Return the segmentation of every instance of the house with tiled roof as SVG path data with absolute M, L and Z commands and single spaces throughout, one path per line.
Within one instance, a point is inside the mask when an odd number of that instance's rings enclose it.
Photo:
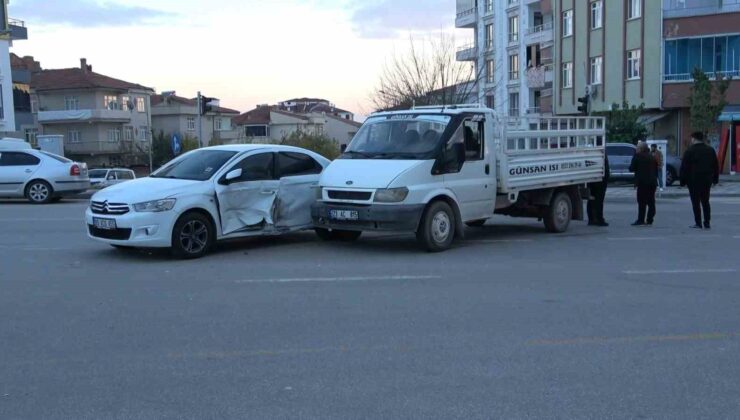
M 232 126 L 231 121 L 233 117 L 237 116 L 241 113 L 236 110 L 219 106 L 214 106 L 201 118 L 202 124 L 202 129 L 198 130 L 198 107 L 197 98 L 191 99 L 179 96 L 174 91 L 151 96 L 152 112 L 152 126 L 155 133 L 163 133 L 168 136 L 178 134 L 184 137 L 199 138 L 199 132 L 202 132 L 204 145 L 235 142 L 239 134 Z
M 33 73 L 31 77 L 31 100 L 40 134 L 63 136 L 66 156 L 86 162 L 91 166 L 131 166 L 148 164 L 152 136 L 151 109 L 150 97 L 155 93 L 152 88 L 118 79 L 95 72 L 83 57 L 78 68 L 43 70 Z
M 318 135 L 322 135 L 334 140 L 338 147 L 348 144 L 359 128 L 361 124 L 353 120 L 353 114 L 335 107 L 327 101 L 313 98 L 300 98 L 281 102 L 277 105 L 260 105 L 252 110 L 232 119 L 232 125 L 238 130 L 240 142 L 277 143 L 295 132 L 300 132 Z

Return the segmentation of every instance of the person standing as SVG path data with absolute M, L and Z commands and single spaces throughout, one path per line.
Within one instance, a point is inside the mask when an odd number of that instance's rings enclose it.
M 604 176 L 601 182 L 592 183 L 588 185 L 593 199 L 588 201 L 587 208 L 587 212 L 589 221 L 588 224 L 592 226 L 606 227 L 610 225 L 604 219 L 604 202 L 610 176 L 610 168 L 608 158 L 605 153 L 604 170 Z
M 652 225 L 656 214 L 656 208 L 655 195 L 657 187 L 657 162 L 650 153 L 646 142 L 640 141 L 637 146 L 637 151 L 631 162 L 629 170 L 635 174 L 635 185 L 637 189 L 638 213 L 638 219 L 631 225 L 636 226 Z
M 664 164 L 664 157 L 662 152 L 658 148 L 656 144 L 651 144 L 651 154 L 655 159 L 658 166 L 658 186 L 661 192 L 664 190 L 663 168 Z
M 719 183 L 719 165 L 716 151 L 704 142 L 704 134 L 696 131 L 692 136 L 692 144 L 683 155 L 680 179 L 681 186 L 688 186 L 694 214 L 695 224 L 692 228 L 701 229 L 711 229 L 711 214 L 710 195 L 711 187 Z M 702 209 L 703 211 L 703 226 L 702 223 Z

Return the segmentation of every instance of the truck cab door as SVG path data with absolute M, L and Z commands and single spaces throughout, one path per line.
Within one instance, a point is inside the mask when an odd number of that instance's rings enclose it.
M 217 198 L 222 231 L 223 235 L 253 231 L 259 231 L 273 223 L 272 216 L 277 190 L 278 181 L 274 180 L 274 152 L 264 152 L 247 156 L 233 166 L 217 181 L 215 189 Z
M 447 166 L 444 175 L 445 186 L 453 192 L 457 198 L 461 214 L 464 221 L 475 220 L 492 217 L 495 208 L 496 190 L 495 169 L 491 163 L 486 140 L 486 128 L 485 119 L 481 116 L 473 116 L 464 120 L 446 145 L 445 156 L 455 155 L 464 152 L 464 161 L 459 168 Z

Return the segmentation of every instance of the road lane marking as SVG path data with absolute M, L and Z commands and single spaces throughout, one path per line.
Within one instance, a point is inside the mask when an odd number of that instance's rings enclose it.
M 566 339 L 546 339 L 530 340 L 527 344 L 531 346 L 561 346 L 585 344 L 603 344 L 626 343 L 655 342 L 670 342 L 693 341 L 723 340 L 740 337 L 740 333 L 735 332 L 733 333 L 704 333 L 680 335 L 633 336 L 631 337 L 585 337 Z
M 667 274 L 712 274 L 733 273 L 737 272 L 737 269 L 675 269 L 671 270 L 630 270 L 622 272 L 627 275 L 644 275 Z
M 287 278 L 265 279 L 260 279 L 238 280 L 234 282 L 237 284 L 275 283 L 298 283 L 321 282 L 351 282 L 374 281 L 391 281 L 414 280 L 424 280 L 441 279 L 443 276 L 423 276 L 410 275 L 406 276 L 369 276 L 347 277 L 325 277 L 303 278 Z

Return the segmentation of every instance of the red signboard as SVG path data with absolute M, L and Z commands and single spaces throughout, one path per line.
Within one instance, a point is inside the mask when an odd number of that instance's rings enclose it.
M 735 172 L 740 172 L 740 125 L 735 125 L 734 129 L 735 135 L 735 145 L 736 151 L 735 168 Z
M 730 137 L 730 129 L 722 133 L 721 139 L 719 147 L 718 156 L 720 171 L 723 171 L 725 166 L 725 160 L 727 155 L 727 151 L 729 147 Z

